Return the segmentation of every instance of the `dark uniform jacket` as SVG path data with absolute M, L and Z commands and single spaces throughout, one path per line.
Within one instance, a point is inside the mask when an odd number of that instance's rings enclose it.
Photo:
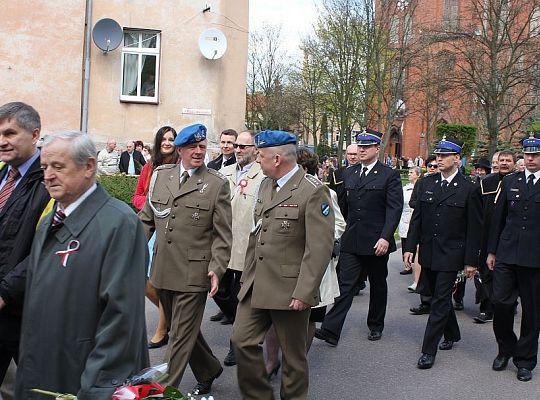
M 488 253 L 496 254 L 497 262 L 516 265 L 524 267 L 540 268 L 540 261 L 537 254 L 538 247 L 540 243 L 540 197 L 540 184 L 535 184 L 532 190 L 528 190 L 525 177 L 525 171 L 505 176 L 502 182 L 502 188 L 493 213 L 492 228 L 487 249 Z
M 358 164 L 347 169 L 345 173 L 345 188 L 347 192 L 348 210 L 347 227 L 341 239 L 341 251 L 361 255 L 374 255 L 374 246 L 381 237 L 389 242 L 389 253 L 396 250 L 394 235 L 400 219 L 403 207 L 403 194 L 399 172 L 378 161 L 365 178 L 359 180 L 362 170 L 362 165 Z
M 338 204 L 343 217 L 346 221 L 348 215 L 347 194 L 347 190 L 345 189 L 344 180 L 345 171 L 350 167 L 343 166 L 333 171 L 330 175 L 329 183 L 328 184 L 330 189 L 334 190 L 336 192 L 338 199 Z
M 220 154 L 217 158 L 209 162 L 208 161 L 207 167 L 214 170 L 220 170 L 223 166 L 227 166 L 231 165 L 236 163 L 236 158 L 234 154 L 227 161 L 226 159 L 225 165 L 223 165 L 223 154 Z
M 487 248 L 489 236 L 492 228 L 492 218 L 495 205 L 495 200 L 501 191 L 502 180 L 504 176 L 498 173 L 494 173 L 488 175 L 479 182 L 481 190 L 483 214 L 481 248 L 479 262 L 479 268 L 487 270 L 486 262 L 487 256 Z
M 412 216 L 408 232 L 405 251 L 415 253 L 417 244 L 420 245 L 419 263 L 424 267 L 437 271 L 457 271 L 463 269 L 464 265 L 478 266 L 478 256 L 479 256 L 482 215 L 479 185 L 475 184 L 458 172 L 443 193 L 441 186 L 441 173 L 426 176 L 417 182 L 418 188 L 418 200 Z
M 135 175 L 139 175 L 143 166 L 147 163 L 143 155 L 139 151 L 135 150 L 133 152 L 133 156 L 135 171 Z M 121 153 L 119 164 L 119 169 L 121 173 L 128 173 L 129 167 L 129 160 L 130 162 L 129 152 L 125 151 Z
M 0 312 L 0 340 L 18 340 L 20 333 L 20 324 L 22 305 L 22 298 L 21 294 L 24 290 L 26 270 L 24 262 L 16 270 L 15 267 L 29 255 L 38 221 L 50 198 L 48 193 L 43 183 L 43 173 L 40 167 L 40 158 L 38 157 L 16 187 L 0 214 L 0 295 L 8 305 Z M 0 172 L 0 181 L 4 178 L 9 167 L 5 166 Z

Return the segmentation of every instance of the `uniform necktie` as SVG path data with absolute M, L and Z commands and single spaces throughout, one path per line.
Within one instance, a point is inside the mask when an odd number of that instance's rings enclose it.
M 52 224 L 52 230 L 55 231 L 61 228 L 66 217 L 64 211 L 59 208 L 57 208 L 53 217 Z
M 183 172 L 180 179 L 180 185 L 182 185 L 186 182 L 189 177 L 189 174 L 187 170 Z
M 528 178 L 528 180 L 527 185 L 529 190 L 532 190 L 534 186 L 535 175 L 534 174 L 530 174 Z
M 441 186 L 442 190 L 443 193 L 447 188 L 449 183 L 447 180 L 442 180 Z
M 362 172 L 360 176 L 360 180 L 361 180 L 366 177 L 367 173 L 368 167 L 364 166 L 362 169 Z
M 15 183 L 19 176 L 19 172 L 16 168 L 12 167 L 11 168 L 5 184 L 0 191 L 0 211 L 2 210 L 9 199 L 15 187 Z
M 274 195 L 278 192 L 277 188 L 278 190 L 278 184 L 276 180 L 274 180 L 272 186 L 271 199 L 272 199 L 276 196 Z

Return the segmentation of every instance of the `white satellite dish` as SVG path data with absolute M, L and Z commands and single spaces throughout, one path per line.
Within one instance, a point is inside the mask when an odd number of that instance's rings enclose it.
M 215 28 L 211 28 L 201 33 L 198 43 L 200 51 L 205 58 L 212 60 L 218 59 L 222 57 L 226 51 L 227 47 L 227 40 L 223 32 Z

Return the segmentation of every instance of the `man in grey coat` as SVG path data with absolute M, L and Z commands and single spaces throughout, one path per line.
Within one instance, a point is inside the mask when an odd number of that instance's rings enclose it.
M 56 392 L 76 394 L 79 400 L 98 399 L 110 399 L 114 390 L 130 376 L 148 365 L 144 310 L 145 271 L 148 260 L 147 246 L 143 228 L 137 217 L 127 205 L 111 197 L 95 181 L 96 169 L 95 146 L 88 136 L 79 132 L 69 132 L 50 136 L 44 142 L 41 158 L 41 165 L 47 190 L 56 201 L 55 211 L 43 219 L 37 230 L 29 259 L 19 363 L 17 372 L 16 399 L 43 399 L 42 395 L 30 391 L 35 388 Z

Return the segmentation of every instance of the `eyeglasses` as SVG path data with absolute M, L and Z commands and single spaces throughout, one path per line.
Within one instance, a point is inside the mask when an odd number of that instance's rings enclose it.
M 436 164 L 428 164 L 427 167 L 430 168 L 436 168 L 439 166 Z
M 233 146 L 236 150 L 236 148 L 240 148 L 242 150 L 246 148 L 247 147 L 254 147 L 255 145 L 239 144 L 233 144 Z

